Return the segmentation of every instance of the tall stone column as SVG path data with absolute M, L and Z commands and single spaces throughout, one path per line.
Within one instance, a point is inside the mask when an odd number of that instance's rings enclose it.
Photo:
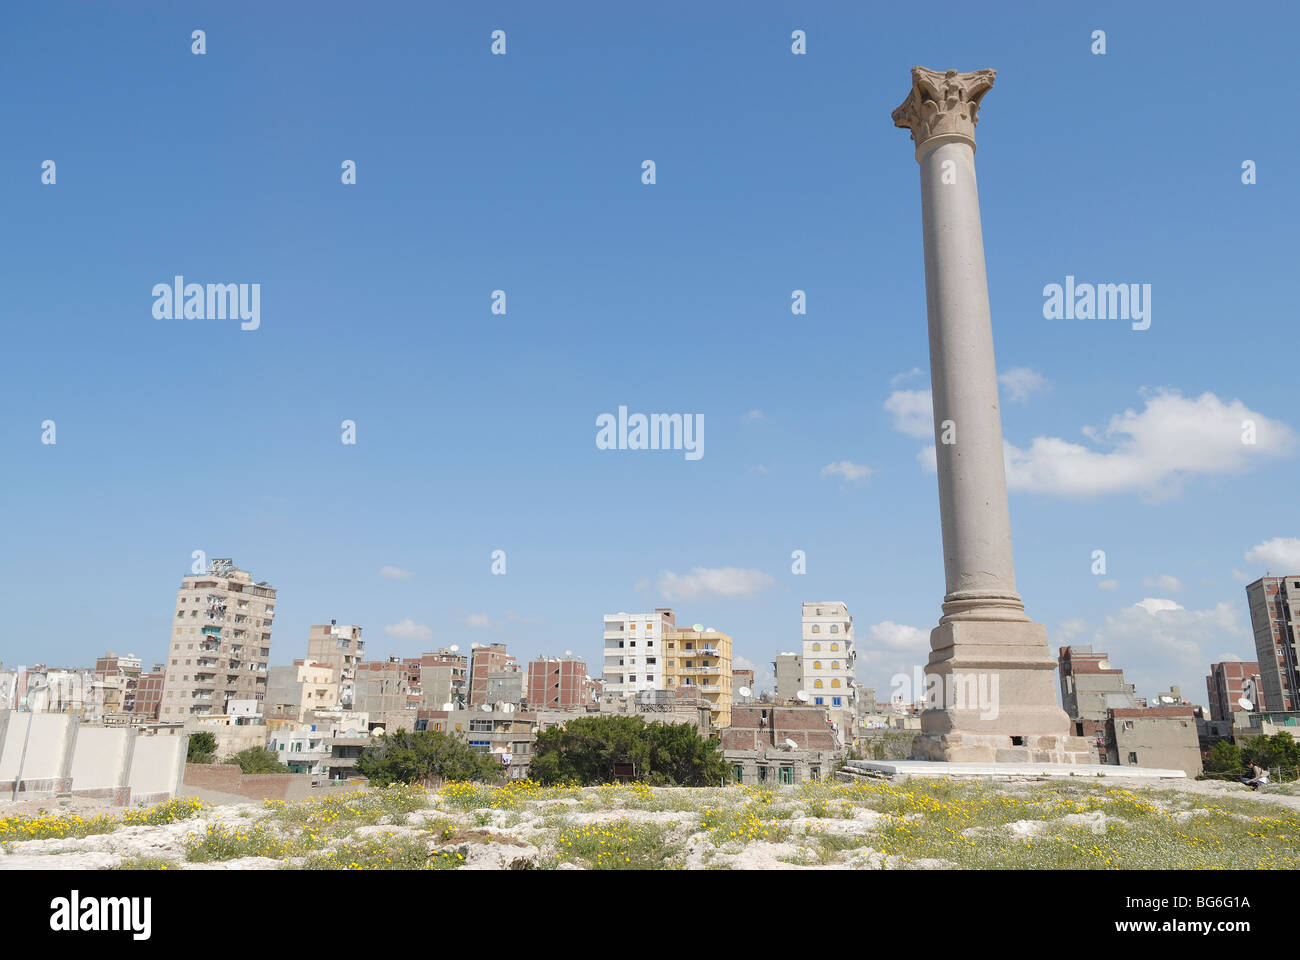
M 946 591 L 939 626 L 932 631 L 927 680 L 927 703 L 913 756 L 931 760 L 1021 762 L 1090 762 L 1087 740 L 1070 736 L 1069 720 L 1056 701 L 1055 664 L 1043 625 L 1030 621 L 1015 587 L 996 371 L 974 161 L 976 121 L 981 100 L 994 84 L 995 70 L 939 72 L 914 66 L 911 93 L 891 115 L 896 126 L 911 130 L 920 170 L 930 357 Z

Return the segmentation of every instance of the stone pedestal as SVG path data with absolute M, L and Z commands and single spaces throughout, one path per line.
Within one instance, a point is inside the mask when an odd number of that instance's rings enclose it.
M 1087 762 L 1092 755 L 1086 739 L 1071 736 L 1068 719 L 1056 702 L 1055 667 L 1043 625 L 1029 621 L 1015 586 L 997 381 L 974 160 L 974 133 L 981 100 L 994 83 L 995 71 L 940 72 L 914 67 L 912 92 L 892 116 L 896 125 L 911 130 L 920 169 L 931 376 L 946 588 L 940 625 L 932 632 L 927 682 L 932 684 L 915 751 L 918 759 L 1002 762 Z

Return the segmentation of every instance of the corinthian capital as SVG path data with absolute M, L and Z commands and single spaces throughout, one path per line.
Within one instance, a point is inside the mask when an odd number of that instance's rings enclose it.
M 994 69 L 984 69 L 969 73 L 960 73 L 955 70 L 940 72 L 915 65 L 912 70 L 912 89 L 906 99 L 891 115 L 896 126 L 911 130 L 918 153 L 926 142 L 937 137 L 967 140 L 974 150 L 974 133 L 981 99 L 993 85 L 996 74 Z

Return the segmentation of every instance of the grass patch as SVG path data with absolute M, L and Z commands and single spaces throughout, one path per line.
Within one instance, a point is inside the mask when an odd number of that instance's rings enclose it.
M 202 804 L 195 798 L 171 800 L 151 807 L 128 809 L 121 816 L 102 814 L 87 818 L 67 813 L 53 814 L 43 811 L 34 816 L 17 816 L 0 818 L 0 842 L 18 842 L 30 840 L 76 838 L 111 832 L 123 825 L 163 825 L 194 817 L 202 808 Z
M 139 856 L 125 859 L 112 869 L 121 870 L 158 870 L 179 869 L 179 863 L 165 858 Z
M 662 826 L 620 820 L 607 823 L 568 827 L 560 831 L 556 839 L 558 859 L 576 862 L 591 869 L 614 870 L 634 870 L 663 869 L 677 853 L 676 846 L 664 843 L 668 830 Z
M 295 865 L 295 868 L 317 870 L 418 870 L 427 869 L 442 870 L 455 869 L 463 864 L 463 858 L 453 852 L 431 853 L 427 840 L 411 837 L 384 836 L 345 842 L 328 850 L 310 853 Z

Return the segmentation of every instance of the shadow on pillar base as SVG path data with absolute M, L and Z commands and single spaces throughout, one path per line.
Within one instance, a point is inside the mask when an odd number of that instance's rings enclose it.
M 1027 620 L 957 619 L 942 623 L 931 632 L 931 653 L 926 673 L 928 707 L 921 714 L 922 733 L 913 742 L 912 759 L 957 762 L 1097 763 L 1095 749 L 1087 738 L 1072 735 L 1068 717 L 1056 701 L 1056 661 L 1051 655 L 1044 625 Z

